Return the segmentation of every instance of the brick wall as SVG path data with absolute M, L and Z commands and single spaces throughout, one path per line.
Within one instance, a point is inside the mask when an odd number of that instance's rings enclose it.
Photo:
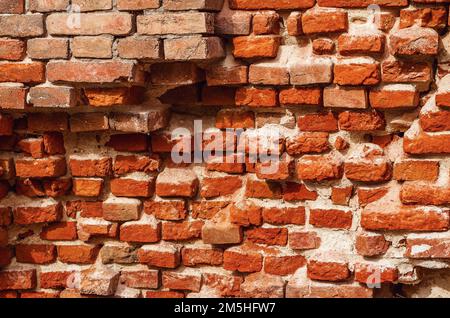
M 425 291 L 450 283 L 447 259 L 450 259 L 449 209 L 450 201 L 450 69 L 449 0 L 227 0 L 0 0 L 0 297 L 71 297 L 94 296 L 141 297 L 303 297 L 450 296 L 444 289 Z M 200 158 L 192 145 L 226 149 L 226 158 Z M 278 169 L 268 172 L 262 153 L 277 159 Z M 178 162 L 173 150 L 182 148 L 193 163 Z

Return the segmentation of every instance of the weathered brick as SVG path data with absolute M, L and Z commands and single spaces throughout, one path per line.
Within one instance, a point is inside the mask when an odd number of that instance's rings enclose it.
M 132 16 L 127 13 L 81 13 L 76 19 L 68 13 L 52 13 L 47 18 L 46 23 L 47 31 L 52 35 L 99 35 L 103 34 L 122 35 L 126 35 L 130 33 L 132 29 Z
M 0 86 L 0 96 L 1 100 L 0 104 L 0 108 L 7 109 L 24 109 L 28 107 L 27 98 L 28 89 L 24 88 L 20 86 L 13 86 L 7 85 L 9 86 Z M 6 116 L 3 120 L 5 123 Z
M 97 83 L 129 82 L 140 81 L 141 74 L 136 65 L 131 62 L 113 61 L 97 62 L 99 63 L 92 62 L 52 61 L 47 64 L 47 77 L 50 82 L 74 82 Z
M 73 38 L 71 44 L 71 49 L 72 53 L 75 57 L 84 58 L 112 58 L 112 52 L 113 38 L 110 36 L 79 36 Z
M 44 12 L 61 11 L 65 11 L 69 5 L 69 0 L 30 0 L 29 3 L 29 9 L 34 12 Z
M 32 289 L 36 287 L 36 270 L 32 269 L 33 270 L 8 270 L 0 272 L 0 290 L 23 290 Z
M 0 64 L 0 82 L 8 82 L 31 83 L 41 83 L 45 81 L 45 64 L 38 62 L 32 62 L 28 63 L 6 63 Z
M 281 40 L 280 37 L 274 36 L 269 36 L 247 37 L 241 36 L 243 37 L 236 37 L 233 39 L 234 51 L 233 53 L 236 58 L 273 58 L 277 55 Z
M 312 7 L 316 2 L 313 0 L 291 0 L 285 1 L 280 3 L 279 1 L 275 0 L 269 0 L 262 3 L 256 0 L 231 0 L 230 3 L 230 8 L 234 9 L 249 10 L 261 10 L 265 9 L 274 10 L 300 9 L 304 9 Z
M 47 202 L 43 201 L 41 206 L 21 206 L 17 207 L 13 210 L 14 222 L 15 224 L 24 225 L 28 225 L 38 223 L 55 222 L 60 220 L 62 216 L 62 205 L 58 203 L 57 205 L 52 202 Z
M 67 59 L 69 56 L 69 43 L 67 39 L 48 39 L 38 38 L 36 39 L 31 39 L 27 41 L 27 55 L 33 59 L 45 60 L 48 59 Z
M 213 33 L 214 27 L 213 19 L 214 19 L 213 15 L 209 13 L 199 12 L 177 13 L 169 13 L 156 13 L 149 15 L 137 16 L 137 30 L 139 34 L 148 35 L 180 34 L 189 34 L 196 33 L 209 34 Z
M 181 61 L 210 60 L 215 60 L 225 57 L 225 51 L 223 43 L 221 39 L 217 37 L 188 36 L 190 37 L 169 38 L 164 41 L 165 60 Z
M 309 10 L 302 15 L 302 29 L 305 34 L 310 34 L 332 32 L 342 32 L 347 30 L 348 26 L 348 17 L 347 12 L 343 11 L 337 11 L 315 10 Z
M 78 97 L 77 93 L 75 89 L 71 87 L 57 86 L 35 86 L 30 88 L 29 95 L 28 94 L 29 103 L 36 107 L 59 107 L 63 108 L 68 107 L 75 107 L 78 102 Z
M 24 58 L 26 49 L 25 48 L 25 42 L 21 40 L 13 39 L 0 39 L 0 59 L 15 61 L 18 61 L 23 59 Z
M 66 163 L 65 158 L 61 157 L 48 157 L 50 158 L 36 159 L 27 159 L 29 158 L 18 159 L 15 161 L 15 165 L 16 175 L 23 178 L 34 177 L 58 177 L 62 176 L 66 174 Z
M 161 45 L 161 41 L 156 38 L 148 37 L 131 37 L 119 40 L 117 47 L 118 53 L 121 58 L 132 59 L 150 59 L 154 60 L 163 58 L 163 54 Z
M 102 113 L 78 113 L 70 116 L 70 131 L 75 133 L 80 132 L 105 131 L 109 129 L 109 123 L 107 115 Z
M 32 15 L 0 15 L 0 36 L 6 36 L 23 38 L 30 37 L 36 37 L 44 35 L 44 26 L 43 15 L 39 14 L 34 14 Z

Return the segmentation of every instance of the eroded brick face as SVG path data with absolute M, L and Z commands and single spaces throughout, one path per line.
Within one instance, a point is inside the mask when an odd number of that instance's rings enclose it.
M 449 0 L 14 0 L 0 0 L 0 297 L 44 298 L 57 297 L 354 297 L 395 296 L 387 291 L 396 289 L 403 296 L 449 297 L 450 274 L 446 260 L 450 259 L 450 67 Z M 192 164 L 198 144 L 209 150 L 220 146 L 225 153 L 223 160 L 212 152 Z M 435 279 L 420 276 L 439 268 L 439 288 L 434 290 Z M 274 171 L 259 155 L 263 152 L 279 163 Z M 378 5 L 381 11 L 365 10 L 369 5 Z

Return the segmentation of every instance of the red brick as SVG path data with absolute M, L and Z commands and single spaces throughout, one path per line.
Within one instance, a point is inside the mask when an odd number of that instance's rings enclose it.
M 383 265 L 357 263 L 355 266 L 355 280 L 361 283 L 372 284 L 379 284 L 389 282 L 396 282 L 399 275 L 398 270 L 394 267 L 383 266 Z
M 1 0 L 0 3 L 0 13 L 5 14 L 23 14 L 25 9 L 25 0 L 19 0 L 11 2 L 7 0 Z
M 284 1 L 280 3 L 279 1 L 275 0 L 268 0 L 263 3 L 257 0 L 230 0 L 230 9 L 249 10 L 264 10 L 262 9 L 273 10 L 304 9 L 309 8 L 313 6 L 315 2 L 314 0 L 290 0 Z
M 386 123 L 383 115 L 375 111 L 367 112 L 353 112 L 347 111 L 339 114 L 339 126 L 341 130 L 352 131 L 365 131 L 380 130 L 384 129 Z
M 378 63 L 364 63 L 354 62 L 350 60 L 337 61 L 339 62 L 334 66 L 334 83 L 341 85 L 351 85 L 355 86 L 360 85 L 375 85 L 379 83 L 381 78 Z
M 302 28 L 302 22 L 301 18 L 302 16 L 300 12 L 292 12 L 289 16 L 286 23 L 286 27 L 289 35 L 292 36 L 298 36 L 302 34 L 303 33 Z
M 369 95 L 370 103 L 373 108 L 378 109 L 408 108 L 413 108 L 419 106 L 419 100 L 420 96 L 419 92 L 414 89 L 412 90 L 406 88 L 404 89 L 398 89 L 390 90 L 388 89 L 372 90 Z
M 371 230 L 388 230 L 419 231 L 446 231 L 449 226 L 449 217 L 447 213 L 443 213 L 440 209 L 434 208 L 427 208 L 403 206 L 381 207 L 370 205 L 364 209 L 361 215 L 361 225 L 364 229 Z
M 184 298 L 185 296 L 183 292 L 175 291 L 147 291 L 146 294 L 146 298 L 164 299 L 165 298 Z
M 446 205 L 450 203 L 450 188 L 447 186 L 441 186 L 426 182 L 412 182 L 410 181 L 403 184 L 400 196 L 402 202 L 408 204 L 438 205 Z
M 170 221 L 173 221 L 185 219 L 187 214 L 186 203 L 184 200 L 165 200 L 163 201 L 146 201 L 144 204 L 144 211 L 145 213 L 153 215 L 158 219 Z
M 72 53 L 74 57 L 83 58 L 112 58 L 112 51 L 113 39 L 108 36 L 77 36 L 72 39 L 71 46 Z
M 54 112 L 52 113 L 32 113 L 28 114 L 27 120 L 28 126 L 28 130 L 32 131 L 41 132 L 59 132 L 68 130 L 68 115 L 65 113 Z
M 317 192 L 309 190 L 304 184 L 291 182 L 286 182 L 284 186 L 282 191 L 283 193 L 283 199 L 286 201 L 303 201 L 308 200 L 315 201 L 318 197 L 318 196 Z
M 224 196 L 233 194 L 242 187 L 243 183 L 242 179 L 238 176 L 225 176 L 223 177 L 206 177 L 202 179 L 201 184 L 201 191 L 200 193 L 202 197 L 207 198 L 212 198 Z
M 315 10 L 311 10 L 306 12 L 302 16 L 302 20 L 303 32 L 306 34 L 324 33 L 333 32 L 342 32 L 347 30 L 348 26 L 348 19 L 347 12 L 343 11 L 335 11 Z
M 415 61 L 401 60 L 387 60 L 382 63 L 382 78 L 383 82 L 392 83 L 429 83 L 432 78 L 432 69 L 430 64 L 426 62 Z
M 102 34 L 125 35 L 131 31 L 132 27 L 132 15 L 125 13 L 118 13 L 115 12 L 111 13 L 89 13 L 87 14 L 81 13 L 79 19 L 79 27 L 74 28 L 66 21 L 70 21 L 70 15 L 67 13 L 56 13 L 50 14 L 47 18 L 47 31 L 52 35 L 98 35 Z
M 181 169 L 167 169 L 158 175 L 156 182 L 156 194 L 163 197 L 172 197 L 176 196 L 183 197 L 193 197 L 197 193 L 198 187 L 199 182 L 197 176 L 192 172 L 187 170 Z
M 358 35 L 342 34 L 338 39 L 338 47 L 339 53 L 343 55 L 360 54 L 380 54 L 384 52 L 385 43 L 385 39 L 384 35 Z
M 153 195 L 154 191 L 154 179 L 144 180 L 137 180 L 130 178 L 131 179 L 125 178 L 121 178 L 119 179 L 117 178 L 110 181 L 111 193 L 119 197 L 123 196 L 126 197 L 149 197 Z
M 434 7 L 430 8 L 404 9 L 400 11 L 400 28 L 407 28 L 415 25 L 418 21 L 420 26 L 438 29 L 438 30 L 446 27 L 447 23 L 447 10 L 443 7 Z
M 133 86 L 131 87 L 99 88 L 87 88 L 83 90 L 84 94 L 88 100 L 90 106 L 97 107 L 108 107 L 124 105 L 133 105 L 142 103 L 143 99 L 144 92 L 142 88 Z
M 147 35 L 190 34 L 194 33 L 209 34 L 214 33 L 213 23 L 214 17 L 211 13 L 203 12 L 184 12 L 186 13 L 168 12 L 161 13 L 156 11 L 153 15 L 143 15 L 137 17 L 137 33 L 140 34 Z
M 27 53 L 30 58 L 39 60 L 54 59 L 67 59 L 69 56 L 69 43 L 67 39 L 49 38 L 51 39 L 39 38 L 27 40 Z
M 153 245 L 151 246 L 146 246 L 138 250 L 137 255 L 139 262 L 152 266 L 163 268 L 176 268 L 180 263 L 180 257 L 179 250 L 175 246 L 167 245 Z
M 36 272 L 33 268 L 33 270 L 9 270 L 0 272 L 0 290 L 23 290 L 34 289 L 36 286 Z
M 297 166 L 296 168 L 298 177 L 303 180 L 308 181 L 314 181 L 318 182 L 326 180 L 332 180 L 341 178 L 343 173 L 343 166 L 341 161 L 331 156 L 304 156 L 297 162 Z
M 58 132 L 48 132 L 43 134 L 44 147 L 44 151 L 48 154 L 51 155 L 64 154 L 66 153 L 64 145 L 64 138 L 62 134 Z
M 0 208 L 0 226 L 7 226 L 11 224 L 12 223 L 11 208 L 7 208 L 4 207 Z
M 130 37 L 128 38 L 120 39 L 117 45 L 118 55 L 122 58 L 128 59 L 155 60 L 163 58 L 163 54 L 162 50 L 161 41 L 155 38 L 151 37 Z
M 277 36 L 262 36 L 250 37 L 242 36 L 233 38 L 234 49 L 233 53 L 236 58 L 244 58 L 248 59 L 253 58 L 273 58 L 277 56 L 278 50 L 281 42 L 281 38 Z
M 424 237 L 420 235 L 414 235 L 408 236 L 406 241 L 407 249 L 405 256 L 410 258 L 417 259 L 434 259 L 438 258 L 444 259 L 449 258 L 448 247 L 449 242 L 448 238 L 445 234 L 428 237 Z
M 7 244 L 7 239 L 6 242 L 3 242 L 3 234 L 1 234 L 4 230 L 6 233 L 6 230 L 1 229 L 0 232 L 1 239 L 2 241 L 0 243 L 0 268 L 5 267 L 6 267 L 11 264 L 12 260 L 14 256 L 14 252 L 13 249 L 7 246 L 4 247 L 2 246 Z
M 195 246 L 189 247 L 190 246 L 183 248 L 182 253 L 182 261 L 183 265 L 188 266 L 208 265 L 215 266 L 221 265 L 223 262 L 223 252 L 221 249 L 208 247 L 209 246 L 203 246 L 205 247 L 199 246 L 200 247 Z
M 310 218 L 309 222 L 314 226 L 320 228 L 346 229 L 350 229 L 352 225 L 353 215 L 351 211 L 332 209 L 327 210 L 323 209 L 310 209 Z
M 321 105 L 322 101 L 322 94 L 320 88 L 291 88 L 289 89 L 284 89 L 280 91 L 279 97 L 281 105 L 298 106 L 304 105 L 309 106 L 317 106 Z
M 30 83 L 40 83 L 45 82 L 45 64 L 38 62 L 33 62 L 29 63 L 8 63 L 0 64 L 0 82 L 7 82 Z
M 348 268 L 348 264 L 344 262 L 323 261 L 319 260 L 311 260 L 308 262 L 307 269 L 308 277 L 314 280 L 327 281 L 342 281 L 347 280 L 350 276 L 350 272 Z
M 159 8 L 160 4 L 161 3 L 157 0 L 142 0 L 137 2 L 133 0 L 118 0 L 117 7 L 120 10 L 139 11 L 147 9 L 155 9 Z
M 141 134 L 120 134 L 116 135 L 111 135 L 110 139 L 106 145 L 112 148 L 117 151 L 122 152 L 146 152 L 149 148 L 149 140 L 147 135 Z M 133 142 L 129 143 L 131 139 Z
M 13 135 L 13 123 L 14 125 L 13 117 L 7 114 L 0 114 L 0 136 L 8 136 Z
M 413 160 L 403 160 L 405 161 L 396 162 L 394 166 L 393 175 L 394 173 L 393 179 L 400 181 L 416 181 L 420 180 L 425 181 L 436 181 L 439 175 L 439 161 Z
M 103 218 L 109 221 L 117 222 L 118 221 L 127 221 L 138 220 L 140 215 L 141 207 L 141 201 L 137 199 L 127 198 L 118 198 L 111 196 L 106 200 L 102 202 L 102 206 L 103 214 Z
M 38 159 L 17 159 L 15 164 L 15 168 L 17 176 L 24 178 L 31 177 L 57 177 L 62 176 L 66 174 L 66 165 L 65 158 L 59 157 L 50 157 L 52 158 Z
M 128 288 L 134 288 L 155 289 L 159 287 L 159 272 L 156 270 L 127 270 L 121 272 L 121 279 L 120 277 L 121 282 L 125 284 Z
M 124 155 L 118 155 L 115 159 L 113 170 L 116 175 L 122 175 L 135 172 L 140 172 L 149 173 L 157 171 L 159 169 L 160 163 L 159 158 L 155 156 L 144 156 L 132 155 L 128 156 Z
M 332 54 L 335 52 L 336 46 L 334 41 L 329 39 L 323 38 L 318 38 L 320 39 L 315 39 L 312 44 L 313 46 L 313 53 L 319 55 L 325 55 Z
M 270 245 L 277 245 L 284 246 L 287 244 L 288 234 L 287 229 L 279 228 L 257 228 L 251 229 L 246 231 L 246 235 L 248 240 L 254 243 Z
M 41 272 L 39 278 L 41 288 L 50 289 L 62 289 L 66 288 L 70 284 L 71 280 L 75 275 L 75 273 L 68 271 L 57 271 L 51 272 Z
M 17 61 L 22 60 L 25 55 L 25 44 L 23 41 L 15 39 L 1 39 L 0 42 L 0 59 L 15 61 Z
M 423 55 L 432 56 L 438 54 L 439 46 L 439 36 L 437 32 L 428 28 L 410 27 L 412 28 L 402 29 L 390 36 L 390 45 L 392 54 L 398 56 L 418 56 Z
M 58 204 L 51 204 L 40 207 L 38 206 L 28 206 L 16 207 L 13 211 L 14 219 L 14 223 L 20 225 L 28 225 L 32 224 L 39 223 L 55 222 L 60 220 L 62 216 L 62 206 L 59 202 Z
M 15 252 L 17 261 L 21 263 L 45 264 L 53 263 L 56 259 L 56 247 L 52 245 L 25 245 L 15 245 Z
M 103 188 L 103 183 L 104 183 L 103 179 L 98 179 L 78 178 L 74 178 L 73 181 L 72 192 L 73 190 L 74 195 L 78 196 L 87 197 L 97 197 L 101 195 Z
M 306 260 L 304 256 L 300 255 L 294 255 L 290 256 L 267 256 L 264 261 L 264 269 L 265 273 L 276 275 L 284 276 L 288 275 L 293 274 L 300 268 L 306 265 Z
M 92 131 L 98 132 L 105 131 L 109 129 L 109 124 L 107 115 L 102 113 L 77 113 L 79 114 L 74 114 L 70 116 L 70 128 L 71 132 L 77 133 L 84 132 L 94 132 Z
M 375 4 L 384 7 L 401 7 L 409 5 L 407 0 L 318 0 L 319 6 L 328 7 L 332 7 L 355 8 L 364 8 L 371 4 Z
M 264 180 L 260 180 L 249 178 L 248 177 L 247 182 L 245 196 L 252 198 L 259 198 L 276 199 L 281 198 L 281 187 L 279 183 Z
M 53 224 L 44 227 L 40 235 L 43 240 L 56 241 L 69 241 L 77 239 L 77 233 L 76 222 L 63 222 L 59 223 Z
M 89 218 L 90 217 L 103 217 L 102 202 L 76 201 L 69 201 L 67 202 L 66 203 L 66 211 L 68 216 L 76 219 L 76 215 L 79 211 L 81 217 Z
M 334 132 L 339 130 L 338 126 L 338 122 L 334 114 L 330 112 L 326 113 L 321 113 L 309 114 L 303 115 L 298 118 L 298 125 L 301 130 L 304 131 L 321 132 L 319 131 L 328 132 Z
M 387 241 L 383 235 L 375 233 L 361 233 L 356 236 L 355 247 L 357 252 L 361 255 L 367 257 L 373 257 L 383 255 L 387 251 L 390 246 L 390 242 Z
M 203 221 L 184 221 L 180 223 L 171 222 L 167 222 L 163 223 L 162 228 L 162 239 L 169 241 L 180 241 L 193 240 L 201 237 L 201 232 L 203 225 Z
M 332 193 L 331 198 L 334 204 L 341 205 L 348 205 L 351 197 L 353 193 L 353 186 L 348 186 L 350 187 L 333 187 L 332 189 Z
M 281 207 L 279 208 L 275 207 L 272 208 L 263 208 L 262 214 L 263 220 L 267 223 L 278 225 L 284 225 L 291 224 L 300 225 L 304 225 L 306 217 L 305 212 L 305 207 Z
M 310 153 L 321 153 L 326 152 L 329 148 L 329 144 L 328 140 L 329 134 L 324 132 L 319 132 L 315 133 L 302 133 L 295 136 L 291 137 L 286 140 L 286 149 L 289 154 L 293 156 Z
M 164 271 L 162 274 L 162 283 L 163 287 L 175 290 L 184 290 L 198 292 L 200 291 L 201 285 L 202 275 L 199 273 L 191 272 L 186 270 L 181 272 L 174 272 Z
M 277 101 L 277 93 L 275 90 L 271 89 L 246 88 L 239 88 L 236 93 L 236 104 L 240 106 L 259 107 L 276 107 L 278 102 Z
M 231 207 L 230 214 L 230 220 L 232 223 L 244 226 L 257 225 L 262 225 L 262 208 L 252 204 L 245 202 L 242 204 L 235 204 Z
M 95 261 L 99 252 L 100 247 L 95 245 L 59 245 L 57 248 L 58 254 L 58 258 L 61 262 L 69 264 L 91 264 L 95 263 Z
M 289 235 L 289 245 L 291 249 L 298 250 L 306 250 L 315 249 L 319 247 L 320 247 L 321 242 L 321 238 L 314 232 L 290 232 Z
M 254 252 L 236 251 L 226 250 L 224 253 L 224 268 L 227 270 L 236 271 L 244 273 L 258 272 L 262 269 L 263 263 L 263 259 L 262 255 Z
M 148 223 L 124 223 L 120 228 L 120 239 L 121 241 L 137 243 L 154 243 L 160 241 L 160 232 L 161 228 L 160 223 L 156 222 L 149 221 Z
M 44 33 L 44 19 L 43 15 L 36 14 L 26 15 L 19 14 L 11 15 L 5 15 L 0 16 L 0 36 L 17 37 L 21 38 L 42 36 Z
M 47 64 L 47 77 L 50 82 L 70 82 L 93 83 L 99 83 L 130 82 L 138 82 L 142 80 L 140 70 L 137 69 L 136 65 L 131 62 L 108 61 L 95 63 L 91 62 L 69 61 L 52 61 Z

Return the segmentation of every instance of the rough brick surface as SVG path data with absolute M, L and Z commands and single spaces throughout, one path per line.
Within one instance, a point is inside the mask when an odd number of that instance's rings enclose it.
M 433 272 L 448 280 L 450 252 L 450 67 L 449 0 L 0 0 L 0 297 L 42 298 L 59 297 L 382 297 L 401 295 L 447 296 L 448 284 L 434 288 Z M 367 8 L 377 4 L 379 13 Z

